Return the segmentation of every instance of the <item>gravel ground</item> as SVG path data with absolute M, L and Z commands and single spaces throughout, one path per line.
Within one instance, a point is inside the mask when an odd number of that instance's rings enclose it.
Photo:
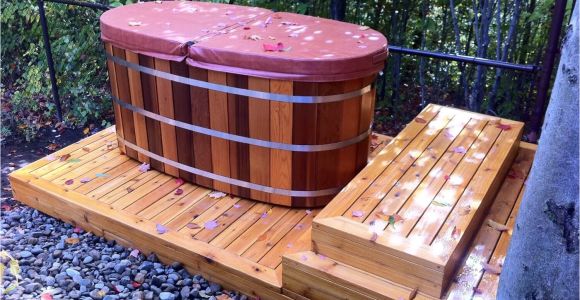
M 191 275 L 178 263 L 167 265 L 160 263 L 154 253 L 146 257 L 136 249 L 126 248 L 53 218 L 13 200 L 7 180 L 7 173 L 54 150 L 45 149 L 48 145 L 58 143 L 60 148 L 77 140 L 83 135 L 79 132 L 68 130 L 66 133 L 46 132 L 44 137 L 33 143 L 4 142 L 2 146 L 2 194 L 0 230 L 1 239 L 0 248 L 18 260 L 21 271 L 18 287 L 0 298 L 7 299 L 106 299 L 246 299 L 247 297 L 236 292 L 223 290 L 219 284 L 209 282 L 200 275 Z M 17 280 L 7 269 L 3 277 L 3 289 L 7 288 Z M 8 267 L 9 259 L 3 259 L 2 263 Z

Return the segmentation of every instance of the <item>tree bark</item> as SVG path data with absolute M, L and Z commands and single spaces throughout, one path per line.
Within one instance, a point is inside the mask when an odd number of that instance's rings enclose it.
M 558 70 L 544 122 L 542 134 L 525 192 L 499 283 L 498 299 L 572 299 L 578 296 L 579 288 L 578 273 L 579 261 L 578 231 L 579 187 L 579 138 L 579 42 L 580 38 L 579 17 L 579 5 L 576 4 L 571 22 L 564 39 L 562 53 Z
M 331 14 L 331 18 L 335 20 L 339 20 L 341 21 L 345 20 L 346 10 L 346 0 L 331 0 L 330 6 Z

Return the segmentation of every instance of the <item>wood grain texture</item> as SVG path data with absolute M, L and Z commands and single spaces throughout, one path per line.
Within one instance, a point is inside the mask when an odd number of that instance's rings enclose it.
M 174 112 L 175 121 L 176 120 L 186 123 L 191 123 L 192 119 L 192 109 L 189 86 L 181 83 L 172 82 L 172 88 Z M 188 166 L 194 166 L 193 136 L 189 130 L 175 127 L 178 162 Z M 188 77 L 189 73 L 188 67 L 185 63 L 171 61 L 170 65 L 171 73 L 184 77 Z M 180 177 L 189 182 L 193 182 L 193 174 L 183 170 L 179 170 L 179 177 Z
M 206 128 L 210 128 L 209 94 L 207 89 L 190 86 L 191 108 L 192 124 Z M 211 139 L 208 135 L 192 132 L 195 167 L 202 170 L 212 172 L 213 169 L 212 164 Z M 207 70 L 191 67 L 189 67 L 189 77 L 196 80 L 207 81 L 208 77 Z M 194 182 L 209 188 L 213 188 L 213 180 L 207 178 L 196 174 Z
M 249 133 L 248 97 L 230 94 L 228 94 L 228 111 L 229 133 L 241 136 L 248 137 Z M 230 171 L 232 178 L 239 179 L 248 182 L 250 181 L 250 170 L 249 145 L 244 143 L 230 142 Z M 231 74 L 227 74 L 227 82 L 228 86 L 233 86 L 239 88 L 248 89 L 248 77 L 246 76 Z M 232 193 L 244 197 L 250 197 L 250 189 L 236 186 L 232 186 Z
M 208 95 L 209 97 L 210 124 L 210 128 L 216 130 L 223 132 L 229 132 L 228 111 L 228 103 L 227 94 L 210 90 Z M 213 173 L 227 177 L 231 177 L 230 162 L 230 141 L 215 137 L 211 137 L 211 145 Z M 208 71 L 208 82 L 226 85 L 227 81 L 226 73 L 214 71 Z M 214 183 L 214 188 L 225 193 L 231 193 L 231 187 L 229 184 L 216 180 Z
M 249 130 L 250 137 L 267 141 L 270 140 L 270 106 L 269 102 L 262 99 L 248 98 Z M 250 167 L 250 181 L 253 183 L 270 186 L 270 149 L 257 146 L 249 145 Z M 248 88 L 251 90 L 269 92 L 270 88 L 269 80 L 255 77 L 248 77 Z M 270 202 L 270 195 L 261 191 L 251 190 L 251 198 L 267 202 Z
M 141 75 L 141 87 L 143 95 L 143 101 L 144 109 L 156 114 L 159 114 L 159 106 L 157 94 L 157 88 L 156 77 L 143 73 Z M 148 150 L 160 156 L 163 156 L 163 147 L 161 142 L 161 123 L 150 118 L 145 118 L 148 143 Z M 139 54 L 139 61 L 140 65 L 153 69 L 155 68 L 154 59 L 151 57 Z M 164 164 L 154 159 L 150 159 L 150 163 L 151 167 L 164 173 L 165 168 Z
M 291 144 L 293 139 L 292 137 L 293 133 L 293 104 L 284 102 L 270 101 L 270 141 Z M 270 154 L 270 163 L 271 187 L 292 190 L 292 152 L 284 150 L 275 149 L 271 149 Z M 293 91 L 293 83 L 289 81 L 270 80 L 270 92 L 279 94 L 292 95 Z M 291 205 L 292 201 L 290 196 L 272 194 L 269 201 L 274 204 Z
M 175 118 L 174 106 L 173 101 L 172 82 L 168 80 L 160 78 L 156 78 L 156 86 L 158 106 L 160 115 L 173 119 Z M 161 142 L 163 150 L 163 156 L 174 161 L 178 161 L 177 151 L 176 128 L 168 124 L 161 122 Z M 171 72 L 170 62 L 162 59 L 155 58 L 154 61 L 156 70 L 162 71 L 167 73 Z M 173 166 L 165 165 L 164 168 L 164 172 L 172 176 L 179 177 L 179 170 Z
M 119 98 L 117 83 L 117 77 L 115 69 L 115 65 L 112 60 L 107 59 L 107 65 L 110 85 L 111 87 L 111 94 L 115 97 Z M 113 109 L 115 118 L 115 122 L 116 128 L 118 132 L 119 137 L 124 138 L 123 133 L 122 120 L 121 109 L 119 104 L 113 103 Z M 113 46 L 109 43 L 105 43 L 104 45 L 106 53 L 110 55 L 114 55 L 113 50 Z M 120 149 L 123 153 L 126 153 L 126 150 L 124 146 L 121 146 Z
M 144 108 L 144 103 L 140 72 L 130 68 L 128 68 L 128 76 L 130 95 L 132 105 L 142 109 Z M 136 140 L 136 145 L 144 149 L 149 150 L 147 131 L 147 128 L 145 122 L 145 117 L 139 113 L 133 112 L 133 116 Z M 139 65 L 139 55 L 134 52 L 126 50 L 125 52 L 126 60 L 131 63 Z M 151 158 L 138 152 L 138 161 L 149 163 Z

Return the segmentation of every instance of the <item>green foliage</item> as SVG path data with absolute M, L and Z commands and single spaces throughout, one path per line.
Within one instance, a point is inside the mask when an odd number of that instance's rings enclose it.
M 513 1 L 481 0 L 468 1 L 454 0 L 461 47 L 457 50 L 449 0 L 344 0 L 346 5 L 346 21 L 371 27 L 386 35 L 390 44 L 411 48 L 429 50 L 475 56 L 478 48 L 474 28 L 474 5 L 481 6 L 487 1 L 495 8 L 501 3 L 501 24 L 495 24 L 495 14 L 488 32 L 490 42 L 484 57 L 496 59 L 496 36 L 501 32 L 504 45 L 514 11 Z M 2 7 L 2 98 L 3 96 L 1 137 L 17 134 L 32 139 L 39 128 L 48 124 L 54 124 L 55 106 L 51 101 L 51 91 L 36 1 L 7 0 Z M 83 126 L 89 123 L 99 124 L 111 119 L 111 106 L 108 88 L 105 59 L 99 36 L 98 18 L 102 12 L 86 8 L 46 2 L 46 13 L 50 28 L 52 47 L 65 119 L 68 126 Z M 464 107 L 473 90 L 477 71 L 476 66 L 441 60 L 391 54 L 382 75 L 377 80 L 377 128 L 394 135 L 420 108 L 422 103 L 431 102 Z M 502 70 L 497 92 L 494 92 L 495 68 L 487 68 L 483 80 L 481 111 L 519 120 L 526 120 L 532 109 L 535 95 L 534 75 L 515 71 Z M 540 64 L 546 44 L 554 0 L 522 0 L 516 34 L 508 52 L 507 61 L 524 64 Z M 212 0 L 218 2 L 255 6 L 329 18 L 331 0 L 289 0 Z M 129 4 L 133 0 L 89 0 L 116 6 Z M 422 89 L 426 91 L 426 99 L 420 99 Z M 489 100 L 494 93 L 494 104 Z M 426 6 L 425 17 L 423 12 L 424 2 Z
M 3 4 L 1 13 L 3 34 L 2 39 L 2 92 L 3 96 L 2 119 L 2 137 L 13 134 L 23 135 L 28 141 L 34 137 L 40 127 L 53 123 L 57 108 L 52 101 L 51 88 L 42 37 L 42 33 L 36 1 L 8 1 Z M 86 8 L 50 3 L 46 3 L 45 8 L 49 26 L 51 43 L 65 123 L 69 126 L 83 126 L 88 123 L 100 122 L 105 118 L 110 118 L 111 110 L 104 54 L 100 40 L 98 19 L 101 12 Z
M 18 261 L 6 251 L 2 250 L 0 253 L 0 294 L 7 294 L 14 290 L 19 285 L 21 278 L 22 280 L 20 266 Z M 7 268 L 9 272 L 15 279 L 8 287 L 4 287 L 3 281 L 5 272 L 6 272 Z

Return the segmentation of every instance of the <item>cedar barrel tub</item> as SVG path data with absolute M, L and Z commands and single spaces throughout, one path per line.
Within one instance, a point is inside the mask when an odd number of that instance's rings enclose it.
M 107 55 L 119 145 L 125 154 L 158 170 L 196 184 L 234 195 L 274 204 L 297 207 L 318 207 L 326 204 L 366 165 L 375 98 L 374 79 L 383 68 L 387 53 L 387 41 L 383 35 L 367 27 L 314 17 L 288 13 L 277 13 L 261 8 L 202 2 L 169 1 L 140 3 L 114 8 L 101 16 L 101 29 Z

